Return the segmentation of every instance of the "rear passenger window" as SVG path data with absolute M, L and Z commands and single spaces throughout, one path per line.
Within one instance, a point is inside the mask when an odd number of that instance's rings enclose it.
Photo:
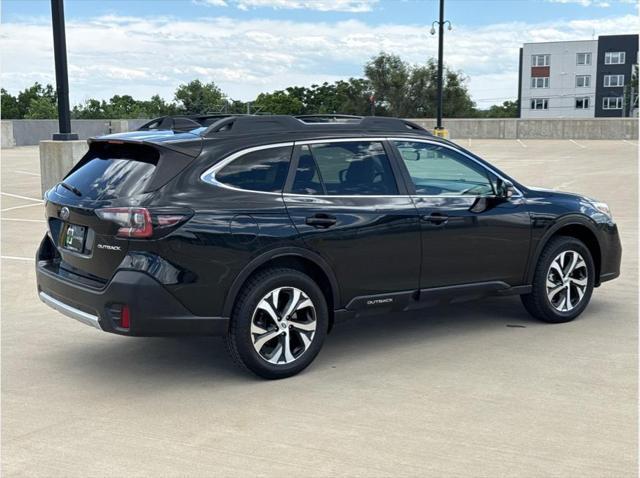
M 397 186 L 392 172 L 390 163 L 381 142 L 354 141 L 316 144 L 303 148 L 294 180 L 293 192 L 300 194 L 357 195 L 391 195 L 398 194 Z
M 292 151 L 292 147 L 277 147 L 255 151 L 244 155 L 234 160 L 215 174 L 215 178 L 218 182 L 232 187 L 246 190 L 268 192 L 281 192 L 285 183 Z

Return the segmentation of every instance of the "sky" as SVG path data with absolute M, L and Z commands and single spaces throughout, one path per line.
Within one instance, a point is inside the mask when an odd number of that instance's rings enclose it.
M 147 99 L 156 93 L 170 101 L 177 86 L 197 78 L 205 82 L 214 81 L 230 98 L 249 101 L 262 92 L 362 76 L 364 63 L 381 51 L 397 54 L 410 63 L 423 63 L 437 55 L 437 35 L 430 35 L 431 23 L 438 18 L 438 0 L 65 0 L 71 104 L 77 104 L 90 98 L 107 99 L 116 94 L 129 94 L 138 99 Z M 482 108 L 517 98 L 518 50 L 525 42 L 584 40 L 607 34 L 631 34 L 640 31 L 637 0 L 445 0 L 445 18 L 451 22 L 452 31 L 445 31 L 444 64 L 464 73 L 473 100 Z M 0 57 L 1 86 L 13 94 L 36 82 L 55 83 L 50 0 L 1 0 Z

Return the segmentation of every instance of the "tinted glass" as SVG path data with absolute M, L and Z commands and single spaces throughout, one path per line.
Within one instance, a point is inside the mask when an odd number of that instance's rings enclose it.
M 64 179 L 65 183 L 74 187 L 81 192 L 83 198 L 98 200 L 104 200 L 122 197 L 128 197 L 145 192 L 145 188 L 150 182 L 156 169 L 157 152 L 151 148 L 141 147 L 116 147 L 110 146 L 100 150 L 90 152 L 77 169 Z M 73 195 L 73 193 L 62 187 L 58 186 L 56 191 L 61 194 Z
M 317 166 L 308 146 L 302 146 L 300 155 L 292 188 L 292 192 L 298 194 L 325 194 L 317 167 Z
M 353 142 L 340 142 L 312 145 L 311 150 L 319 171 L 321 179 L 327 194 L 332 195 L 391 195 L 398 194 L 397 187 L 388 158 L 381 142 L 355 141 Z
M 291 157 L 292 147 L 277 147 L 251 152 L 236 159 L 216 173 L 215 177 L 217 181 L 226 185 L 245 190 L 269 192 L 281 192 L 285 182 Z
M 483 167 L 454 151 L 439 145 L 424 143 L 399 141 L 395 143 L 402 157 L 414 184 L 417 194 L 426 195 L 471 195 L 476 196 L 494 194 L 494 189 L 489 174 Z

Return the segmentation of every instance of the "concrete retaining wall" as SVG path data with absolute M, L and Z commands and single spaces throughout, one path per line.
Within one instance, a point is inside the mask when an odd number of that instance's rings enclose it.
M 638 118 L 599 118 L 597 119 L 443 119 L 443 126 L 448 129 L 450 138 L 495 139 L 582 139 L 589 140 L 612 139 L 638 139 Z M 436 119 L 414 119 L 413 121 L 429 129 L 433 129 L 436 124 Z
M 1 126 L 0 136 L 1 142 L 1 148 L 3 149 L 7 148 L 11 148 L 15 146 L 15 142 L 13 130 L 13 122 L 9 120 L 3 120 L 0 122 Z
M 450 138 L 499 139 L 638 139 L 638 118 L 599 118 L 597 119 L 444 119 L 443 124 L 448 129 Z M 58 127 L 57 120 L 2 120 L 2 148 L 27 145 L 36 145 L 43 140 L 49 140 Z M 128 120 L 72 120 L 72 131 L 78 133 L 80 139 L 107 134 L 134 130 L 147 121 L 146 119 L 130 119 Z M 414 121 L 429 129 L 433 129 L 436 123 L 436 119 L 414 119 Z

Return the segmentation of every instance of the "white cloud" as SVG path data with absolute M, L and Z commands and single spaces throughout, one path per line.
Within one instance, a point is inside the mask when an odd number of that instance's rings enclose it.
M 306 9 L 310 10 L 358 13 L 371 11 L 373 7 L 380 0 L 193 0 L 197 4 L 211 6 L 228 6 L 233 5 L 242 10 L 248 10 L 254 8 L 293 9 Z
M 437 54 L 437 37 L 428 33 L 430 25 L 369 25 L 357 20 L 330 23 L 251 19 L 243 20 L 219 17 L 186 21 L 167 18 L 101 16 L 91 20 L 66 22 L 71 98 L 74 104 L 90 97 L 108 98 L 115 94 L 129 94 L 142 99 L 157 93 L 170 100 L 177 86 L 195 78 L 215 82 L 233 98 L 251 100 L 259 93 L 294 85 L 309 85 L 362 74 L 362 67 L 367 60 L 382 50 L 398 54 L 410 62 L 421 63 Z M 597 35 L 638 32 L 638 17 L 631 15 L 599 19 L 529 24 L 517 22 L 471 27 L 460 25 L 445 34 L 445 62 L 468 75 L 471 94 L 481 107 L 517 97 L 518 50 L 524 42 L 591 39 L 594 29 Z M 24 21 L 0 24 L 2 86 L 14 93 L 36 81 L 53 83 L 55 79 L 50 25 L 42 22 Z
M 544 0 L 549 3 L 571 4 L 575 4 L 580 5 L 584 7 L 591 7 L 591 6 L 603 8 L 609 8 L 612 4 L 611 2 L 615 3 L 630 4 L 637 4 L 637 0 L 613 0 L 609 1 L 605 0 Z

